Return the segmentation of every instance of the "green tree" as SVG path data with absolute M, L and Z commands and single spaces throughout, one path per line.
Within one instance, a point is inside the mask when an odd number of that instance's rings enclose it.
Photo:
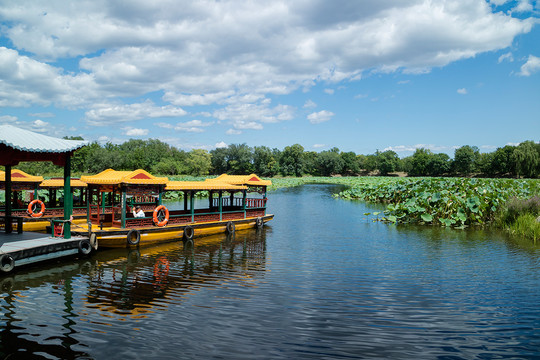
M 491 173 L 501 175 L 509 174 L 511 175 L 515 175 L 515 165 L 513 161 L 513 154 L 516 147 L 511 145 L 507 145 L 497 149 L 494 153 L 491 165 Z
M 303 155 L 304 173 L 313 176 L 319 176 L 320 174 L 318 166 L 318 158 L 319 154 L 317 152 L 313 151 L 308 151 L 310 152 L 304 152 Z
M 332 148 L 331 150 L 325 151 L 320 152 L 317 159 L 318 167 L 320 175 L 325 176 L 330 176 L 334 174 L 341 174 L 344 163 L 343 159 L 340 155 L 338 148 Z
M 471 174 L 476 171 L 475 166 L 477 159 L 479 155 L 479 149 L 475 146 L 465 145 L 455 150 L 454 156 L 453 167 L 455 173 L 464 175 L 466 176 Z
M 353 152 L 342 152 L 341 157 L 343 161 L 343 165 L 341 173 L 346 176 L 347 175 L 355 175 L 359 173 L 360 171 L 360 164 L 358 160 L 357 155 Z
M 513 153 L 513 160 L 515 164 L 516 174 L 519 178 L 519 176 L 530 177 L 530 178 L 535 177 L 538 173 L 539 154 L 536 148 L 536 144 L 532 141 L 526 141 L 519 144 L 515 149 Z
M 440 176 L 449 173 L 451 169 L 451 165 L 450 158 L 447 154 L 443 153 L 436 154 L 430 154 L 427 166 L 427 175 L 432 176 Z
M 303 159 L 304 149 L 301 145 L 297 144 L 293 144 L 295 145 L 285 147 L 282 153 L 280 161 L 280 165 L 281 171 L 284 176 L 289 176 L 293 175 L 297 177 L 301 177 L 304 169 L 304 163 Z
M 212 166 L 211 161 L 211 155 L 206 150 L 200 149 L 194 149 L 188 153 L 186 161 L 186 167 L 188 175 L 200 176 L 204 175 L 208 175 Z
M 428 175 L 429 171 L 429 166 L 433 153 L 428 149 L 418 148 L 412 156 L 409 173 L 410 176 L 424 176 Z
M 228 169 L 227 165 L 228 149 L 224 147 L 222 148 L 217 148 L 210 151 L 211 157 L 212 173 L 216 175 L 220 175 L 226 173 Z
M 274 155 L 275 152 L 271 149 L 265 146 L 257 146 L 253 148 L 253 165 L 254 171 L 257 175 L 267 177 L 271 177 L 277 174 L 279 170 L 279 164 Z
M 233 144 L 229 145 L 228 150 L 227 160 L 228 168 L 228 172 L 232 174 L 236 174 L 240 175 L 245 174 L 249 174 L 253 172 L 253 168 L 252 149 L 248 145 L 244 143 L 245 144 Z
M 398 167 L 399 163 L 399 159 L 398 154 L 391 150 L 386 151 L 381 153 L 377 153 L 377 167 L 382 175 L 387 175 L 388 173 L 396 171 Z

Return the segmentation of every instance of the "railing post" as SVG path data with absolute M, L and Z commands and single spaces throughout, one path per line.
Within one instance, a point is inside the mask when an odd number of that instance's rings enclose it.
M 222 203 L 222 191 L 219 191 L 219 220 L 222 221 L 222 212 L 223 208 Z
M 71 224 L 69 221 L 72 215 L 73 205 L 71 187 L 70 181 L 71 177 L 71 158 L 70 154 L 66 154 L 66 157 L 64 165 L 64 222 L 64 239 L 71 239 Z
M 11 216 L 12 210 L 12 197 L 11 184 L 12 186 L 11 179 L 11 165 L 5 165 L 5 200 L 6 204 L 5 209 L 5 233 L 11 233 L 13 229 Z
M 243 190 L 242 205 L 243 214 L 244 220 L 247 216 L 246 208 L 247 204 L 247 190 Z
M 190 204 L 191 218 L 191 222 L 194 222 L 195 209 L 194 208 L 194 191 L 190 191 Z
M 122 190 L 121 201 L 120 212 L 121 210 L 121 227 L 124 228 L 126 227 L 126 218 L 127 202 L 126 189 L 125 186 Z M 114 218 L 114 206 L 112 210 L 113 212 L 113 220 Z

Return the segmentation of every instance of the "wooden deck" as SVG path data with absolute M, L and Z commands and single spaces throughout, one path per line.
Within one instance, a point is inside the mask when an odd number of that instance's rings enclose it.
M 80 252 L 79 247 L 80 241 L 89 238 L 80 236 L 74 236 L 70 239 L 58 238 L 54 238 L 47 234 L 30 232 L 5 234 L 5 232 L 0 232 L 0 257 L 7 253 L 14 261 L 14 266 L 17 267 L 29 264 L 58 258 L 60 257 L 74 255 Z M 6 272 L 3 268 L 3 263 L 0 267 L 0 276 Z

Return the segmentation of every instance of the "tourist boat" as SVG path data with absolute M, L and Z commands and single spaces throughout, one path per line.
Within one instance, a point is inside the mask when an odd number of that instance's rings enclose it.
M 12 183 L 12 216 L 22 218 L 23 231 L 45 232 L 53 219 L 62 219 L 64 215 L 63 200 L 64 179 L 60 178 L 56 178 L 44 180 L 42 176 L 34 176 L 17 169 L 11 171 Z M 72 192 L 74 196 L 73 219 L 73 223 L 85 223 L 87 218 L 86 193 L 87 184 L 77 179 L 72 178 L 70 182 Z M 5 172 L 0 171 L 0 190 L 5 190 Z M 0 217 L 4 216 L 5 207 L 0 207 Z
M 266 191 L 271 182 L 260 178 L 254 174 L 246 176 L 236 176 L 222 175 L 218 178 L 201 181 L 170 181 L 165 177 L 156 177 L 141 169 L 133 171 L 118 171 L 108 169 L 96 175 L 80 177 L 82 181 L 88 184 L 88 224 L 78 226 L 71 231 L 75 234 L 89 235 L 92 243 L 104 247 L 142 246 L 179 239 L 190 242 L 195 237 L 221 233 L 232 233 L 237 230 L 263 226 L 274 217 L 270 214 L 266 214 Z M 184 198 L 183 207 L 168 209 L 162 200 L 164 192 L 181 192 Z M 209 194 L 208 200 L 201 206 L 201 201 L 195 201 L 196 194 L 203 191 Z M 136 206 L 140 206 L 145 213 L 145 217 L 135 217 L 131 210 Z M 106 213 L 102 206 L 107 201 L 111 204 L 112 212 Z

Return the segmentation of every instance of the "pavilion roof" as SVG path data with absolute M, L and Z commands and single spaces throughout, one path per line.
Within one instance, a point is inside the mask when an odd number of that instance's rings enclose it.
M 62 153 L 73 151 L 88 144 L 88 141 L 78 140 L 69 140 L 57 138 L 37 133 L 10 125 L 0 125 L 0 144 L 4 144 L 9 147 L 22 151 L 29 152 Z
M 39 186 L 42 188 L 63 188 L 64 186 L 64 179 L 62 178 L 54 178 L 52 179 L 47 179 L 42 182 Z M 87 187 L 88 185 L 84 182 L 79 179 L 71 178 L 70 182 L 70 186 L 73 187 L 78 188 Z
M 98 174 L 89 176 L 81 176 L 81 181 L 91 184 L 111 185 L 118 184 L 147 185 L 165 185 L 168 181 L 168 177 L 156 177 L 142 169 L 138 169 L 134 171 L 117 171 L 112 169 L 108 169 Z
M 11 181 L 14 182 L 40 183 L 44 180 L 42 176 L 36 176 L 30 175 L 18 169 L 12 169 L 11 172 Z M 0 182 L 5 182 L 5 171 L 0 171 Z
M 269 186 L 272 184 L 270 180 L 264 180 L 259 177 L 255 174 L 245 175 L 231 175 L 223 174 L 213 179 L 207 179 L 207 181 L 216 181 L 223 182 L 235 185 L 240 185 L 261 186 Z
M 238 191 L 243 190 L 248 188 L 245 186 L 229 184 L 229 183 L 214 181 L 169 181 L 165 189 L 167 191 L 182 191 L 193 190 L 200 191 L 205 190 L 209 191 L 213 190 L 232 191 Z

